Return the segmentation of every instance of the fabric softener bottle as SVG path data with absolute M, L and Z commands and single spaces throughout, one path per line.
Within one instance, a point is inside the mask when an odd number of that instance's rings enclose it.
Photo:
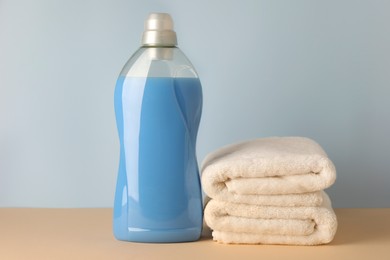
M 115 111 L 120 143 L 120 158 L 115 198 L 113 227 L 115 237 L 120 240 L 140 242 L 175 242 L 194 241 L 200 238 L 202 225 L 203 211 L 198 166 L 196 156 L 196 140 L 202 109 L 202 90 L 198 76 L 190 62 L 177 46 L 176 34 L 173 30 L 173 22 L 169 14 L 159 13 L 151 13 L 146 21 L 142 42 L 143 46 L 133 55 L 123 68 L 117 81 L 115 92 Z

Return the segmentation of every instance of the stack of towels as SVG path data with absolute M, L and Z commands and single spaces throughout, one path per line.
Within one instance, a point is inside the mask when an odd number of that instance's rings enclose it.
M 315 245 L 329 243 L 334 237 L 337 227 L 337 220 L 329 198 L 323 190 L 333 184 L 336 178 L 336 172 L 335 167 L 322 148 L 317 143 L 310 139 L 301 137 L 274 137 L 253 140 L 224 147 L 208 155 L 205 159 L 202 166 L 202 184 L 204 191 L 209 198 L 204 214 L 205 223 L 212 230 L 213 240 L 224 243 L 247 244 L 278 244 L 301 245 Z

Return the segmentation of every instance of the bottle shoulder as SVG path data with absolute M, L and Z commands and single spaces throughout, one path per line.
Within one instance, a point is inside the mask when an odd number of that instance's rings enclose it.
M 197 78 L 198 76 L 192 64 L 182 51 L 176 47 L 142 47 L 135 52 L 122 69 L 120 76 L 131 77 L 170 77 Z

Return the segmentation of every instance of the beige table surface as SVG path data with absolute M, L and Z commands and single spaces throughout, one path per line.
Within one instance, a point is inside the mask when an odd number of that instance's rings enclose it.
M 334 240 L 329 245 L 315 246 L 244 245 L 225 245 L 214 242 L 210 238 L 204 237 L 199 241 L 190 243 L 148 244 L 116 241 L 112 234 L 112 209 L 20 209 L 0 208 L 0 260 L 15 259 L 186 259 L 199 259 L 203 260 L 212 259 L 220 260 L 225 259 L 237 259 L 241 260 L 252 259 L 359 259 L 390 259 L 390 208 L 378 209 L 336 209 L 339 225 L 338 231 Z

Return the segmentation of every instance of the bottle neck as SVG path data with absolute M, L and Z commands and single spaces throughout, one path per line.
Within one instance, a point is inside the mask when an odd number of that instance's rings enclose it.
M 154 47 L 150 46 L 148 47 L 141 47 L 130 59 L 122 70 L 121 75 L 128 77 L 177 77 L 196 78 L 197 74 L 192 65 L 185 55 L 181 51 L 178 47 Z
M 141 48 L 146 48 L 148 49 L 146 53 L 148 54 L 150 60 L 172 60 L 174 57 L 174 50 L 178 48 L 174 46 L 163 46 L 165 47 L 158 46 L 144 46 Z

